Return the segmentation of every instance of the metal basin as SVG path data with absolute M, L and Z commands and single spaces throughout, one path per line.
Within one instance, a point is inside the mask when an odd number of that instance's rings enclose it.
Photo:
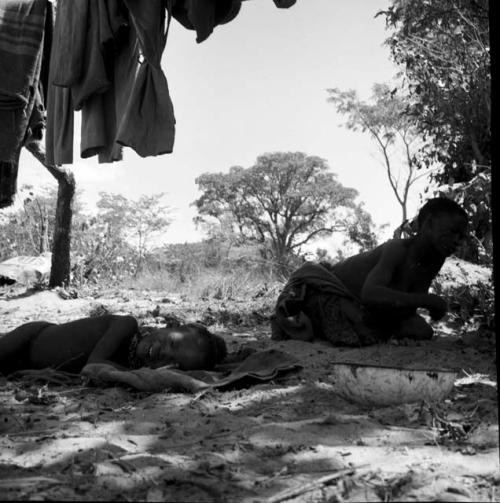
M 331 377 L 336 392 L 347 399 L 362 404 L 382 406 L 422 401 L 435 402 L 443 400 L 451 392 L 459 371 L 450 369 L 409 369 L 405 368 L 369 365 L 354 363 L 333 363 Z

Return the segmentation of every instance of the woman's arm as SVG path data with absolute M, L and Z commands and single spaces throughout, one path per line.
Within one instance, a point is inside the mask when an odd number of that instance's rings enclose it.
M 431 310 L 438 310 L 444 302 L 440 297 L 424 292 L 417 293 L 405 292 L 394 289 L 388 286 L 391 282 L 397 268 L 403 264 L 406 257 L 407 249 L 400 241 L 388 242 L 378 262 L 368 275 L 364 283 L 361 294 L 361 298 L 364 305 L 372 309 L 410 309 L 425 308 Z
M 122 370 L 126 370 L 126 368 L 116 362 L 112 361 L 111 358 L 122 345 L 129 341 L 138 330 L 137 320 L 131 316 L 113 316 L 106 331 L 98 342 L 89 356 L 87 363 L 105 363 L 111 365 L 116 368 Z

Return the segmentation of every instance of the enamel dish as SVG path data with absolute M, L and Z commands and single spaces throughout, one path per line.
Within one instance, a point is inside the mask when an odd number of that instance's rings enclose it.
M 423 401 L 432 402 L 442 401 L 451 391 L 458 376 L 458 371 L 450 369 L 412 369 L 397 367 L 377 366 L 342 362 L 344 363 L 333 363 L 330 378 L 337 393 L 348 400 L 369 405 L 378 405 L 382 406 Z

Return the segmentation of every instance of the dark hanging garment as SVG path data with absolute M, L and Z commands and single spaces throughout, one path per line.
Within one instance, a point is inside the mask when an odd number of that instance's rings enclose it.
M 187 29 L 195 30 L 197 35 L 196 42 L 200 43 L 207 39 L 212 33 L 216 26 L 230 22 L 238 15 L 241 7 L 241 0 L 176 0 L 173 2 L 172 13 L 173 17 Z
M 48 93 L 48 84 L 50 61 L 50 56 L 53 39 L 54 25 L 55 11 L 52 2 L 47 0 L 44 30 L 44 36 L 42 54 L 42 63 L 40 71 L 39 85 L 41 90 L 41 94 L 45 110 L 45 105 L 47 101 Z
M 128 97 L 134 77 L 134 68 L 129 61 L 131 54 L 130 45 L 135 39 L 131 42 L 130 28 L 128 18 L 121 2 L 117 0 L 92 0 L 90 18 L 92 36 L 94 64 L 90 63 L 84 67 L 91 77 L 89 81 L 97 84 L 95 91 L 82 102 L 81 158 L 85 158 L 97 155 L 100 163 L 114 162 L 122 159 L 122 147 L 116 141 L 118 117 L 122 114 L 126 103 L 124 96 Z M 123 65 L 130 70 L 125 74 L 119 72 Z M 106 81 L 108 85 L 98 89 L 99 84 Z
M 71 80 L 75 78 L 76 73 L 81 72 L 77 64 L 78 71 L 70 62 L 78 59 L 72 51 L 77 51 L 81 62 L 82 53 L 78 52 L 81 48 L 81 35 L 74 31 L 75 40 L 66 46 L 66 41 L 70 34 L 67 27 L 75 27 L 68 16 L 69 12 L 77 16 L 87 12 L 86 0 L 58 0 L 56 12 L 48 75 L 47 96 L 46 108 L 47 112 L 45 141 L 46 147 L 46 160 L 49 165 L 56 165 L 71 164 L 73 160 L 73 146 L 74 122 L 71 89 L 54 84 L 56 74 L 60 85 L 66 79 Z M 80 17 L 80 30 L 86 30 L 86 19 Z M 63 65 L 60 61 L 67 58 L 68 62 Z M 75 41 L 80 41 L 78 45 Z
M 42 55 L 46 7 L 46 0 L 3 0 L 0 5 L 0 109 L 22 109 L 27 106 L 31 96 L 31 89 L 38 80 Z
M 110 162 L 122 159 L 121 146 L 116 143 L 116 93 L 116 88 L 127 88 L 114 80 L 115 55 L 119 53 L 118 41 L 122 30 L 127 27 L 127 20 L 123 13 L 122 3 L 118 0 L 69 0 L 59 0 L 56 22 L 50 77 L 50 95 L 47 126 L 47 158 L 55 164 L 69 164 L 73 162 L 74 110 L 82 110 L 81 149 L 81 158 L 99 155 L 99 162 Z M 76 33 L 74 39 L 66 52 L 65 43 L 72 32 Z
M 57 7 L 57 16 L 61 22 L 56 22 L 53 41 L 56 51 L 56 57 L 53 58 L 51 73 L 52 83 L 58 86 L 71 86 L 80 80 L 84 66 L 84 56 L 87 40 L 87 17 L 89 9 L 89 0 L 58 0 Z
M 132 89 L 127 101 L 124 113 L 120 120 L 118 129 L 117 142 L 125 146 L 132 147 L 141 157 L 171 153 L 173 149 L 175 133 L 175 118 L 166 78 L 160 66 L 162 53 L 165 47 L 167 36 L 165 29 L 165 9 L 163 0 L 150 0 L 146 2 L 139 0 L 124 0 L 129 12 L 135 34 L 139 43 L 135 50 L 135 69 Z
M 18 167 L 20 152 L 29 127 L 43 127 L 43 104 L 38 87 L 42 62 L 47 5 L 47 0 L 3 0 L 0 4 L 0 208 L 12 205 L 16 191 Z M 31 118 L 34 110 L 37 117 Z
M 278 8 L 288 8 L 292 6 L 296 3 L 296 0 L 273 0 L 275 4 Z
M 11 161 L 0 161 L 0 209 L 13 205 L 15 195 L 17 191 L 18 159 Z
M 46 160 L 49 165 L 54 165 L 59 166 L 65 164 L 73 164 L 73 158 L 74 115 L 72 106 L 71 89 L 58 86 L 49 83 L 47 105 L 46 136 L 45 134 L 46 150 Z M 50 83 L 50 72 L 49 74 L 49 81 Z
M 98 155 L 100 162 L 113 162 L 122 158 L 122 146 L 129 146 L 143 157 L 172 152 L 175 132 L 175 120 L 167 82 L 160 65 L 161 57 L 166 42 L 165 23 L 165 8 L 163 0 L 134 1 L 110 0 L 79 0 L 73 4 L 71 0 L 59 0 L 53 48 L 49 89 L 49 100 L 47 142 L 47 156 L 56 163 L 72 163 L 73 121 L 73 110 L 82 110 L 81 158 Z M 64 44 L 70 30 L 79 31 L 69 49 L 75 53 L 67 55 Z
M 105 9 L 103 2 L 106 0 L 90 0 L 87 18 L 88 26 L 84 52 L 83 53 L 83 70 L 81 71 L 80 78 L 72 84 L 73 105 L 75 110 L 81 110 L 87 100 L 94 95 L 106 92 L 111 86 L 111 82 L 107 66 L 105 59 L 104 48 L 101 42 L 101 22 L 100 18 L 105 14 L 101 11 Z M 59 61 L 65 57 L 58 57 Z

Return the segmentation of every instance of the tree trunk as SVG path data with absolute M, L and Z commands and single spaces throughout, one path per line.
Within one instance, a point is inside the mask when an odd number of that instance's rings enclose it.
M 48 245 L 49 241 L 48 226 L 49 221 L 47 208 L 44 205 L 43 211 L 40 211 L 40 233 L 39 250 L 39 254 L 43 254 L 47 252 L 49 247 Z
M 71 233 L 72 211 L 72 202 L 75 191 L 75 182 L 72 172 L 58 178 L 59 185 L 55 219 L 55 223 L 53 239 L 51 272 L 48 286 L 53 287 L 68 284 L 70 279 L 70 253 Z
M 56 179 L 58 183 L 58 195 L 56 207 L 55 223 L 52 248 L 52 255 L 51 272 L 49 282 L 49 287 L 61 286 L 67 284 L 70 278 L 70 250 L 71 234 L 72 212 L 72 203 L 76 185 L 73 173 L 69 169 L 47 165 L 45 152 L 39 141 L 30 141 L 24 145 L 45 167 Z
M 45 215 L 41 215 L 40 229 L 39 244 L 39 251 L 38 249 L 39 254 L 44 254 L 47 250 L 46 245 L 45 236 L 48 230 L 47 227 L 47 222 L 45 218 Z
M 276 270 L 277 276 L 283 278 L 287 278 L 291 272 L 290 267 L 290 252 L 286 246 L 283 242 L 283 240 L 279 240 L 273 248 L 274 261 L 276 265 Z

